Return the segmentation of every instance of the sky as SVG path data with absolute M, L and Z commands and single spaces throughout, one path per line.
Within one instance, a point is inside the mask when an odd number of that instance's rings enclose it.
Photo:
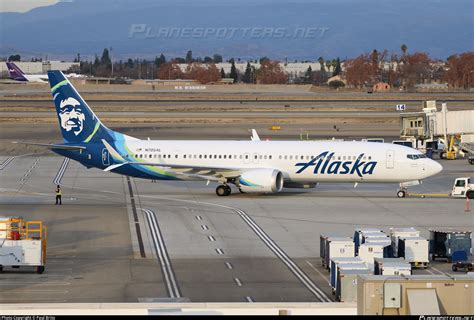
M 60 1 L 61 0 L 0 0 L 0 12 L 26 12 L 32 9 L 39 7 L 45 6 L 52 5 Z

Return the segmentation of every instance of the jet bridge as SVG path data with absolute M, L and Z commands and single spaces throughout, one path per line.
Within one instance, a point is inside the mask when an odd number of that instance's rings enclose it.
M 440 152 L 440 156 L 449 151 L 451 137 L 455 137 L 451 152 L 460 153 L 463 157 L 465 153 L 470 153 L 473 147 L 468 144 L 474 142 L 474 110 L 449 111 L 446 103 L 443 103 L 439 112 L 436 106 L 436 101 L 424 101 L 422 112 L 408 112 L 400 114 L 401 118 L 400 124 L 401 128 L 400 137 L 405 140 L 412 141 L 414 147 L 425 153 L 429 149 Z

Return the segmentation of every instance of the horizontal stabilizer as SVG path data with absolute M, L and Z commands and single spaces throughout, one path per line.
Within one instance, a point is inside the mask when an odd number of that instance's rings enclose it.
M 51 149 L 71 150 L 85 150 L 86 148 L 85 146 L 63 145 L 65 144 L 47 144 L 43 143 L 25 142 L 18 142 L 16 141 L 11 143 L 17 144 L 21 144 L 30 145 L 39 146 Z

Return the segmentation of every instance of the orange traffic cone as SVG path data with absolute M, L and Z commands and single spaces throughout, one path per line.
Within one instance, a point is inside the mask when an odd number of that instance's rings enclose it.
M 468 197 L 466 197 L 466 201 L 465 212 L 470 212 L 470 201 Z

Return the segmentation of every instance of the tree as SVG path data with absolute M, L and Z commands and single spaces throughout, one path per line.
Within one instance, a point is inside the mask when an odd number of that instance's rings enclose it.
M 352 60 L 347 61 L 345 70 L 347 83 L 360 88 L 366 84 L 371 81 L 371 73 L 372 67 L 370 59 L 367 54 L 363 54 Z
M 243 79 L 242 79 L 244 83 L 253 83 L 253 74 L 251 66 L 249 62 L 248 62 L 246 66 L 246 68 L 244 74 Z
M 343 72 L 342 71 L 340 60 L 339 57 L 338 57 L 335 62 L 335 65 L 334 70 L 332 75 L 335 76 L 339 75 Z
M 225 72 L 223 68 L 221 68 L 220 75 L 221 73 L 221 78 L 226 78 L 226 76 Z
M 188 65 L 184 76 L 188 79 L 193 79 L 199 81 L 202 85 L 210 82 L 217 82 L 220 78 L 220 73 L 216 66 L 212 63 L 207 65 L 207 67 L 200 63 L 195 62 Z
M 284 72 L 277 61 L 272 61 L 268 60 L 261 63 L 261 67 L 257 71 L 257 79 L 259 83 L 266 84 L 282 84 L 287 83 L 288 79 L 288 75 Z
M 169 79 L 167 80 L 175 79 L 179 79 L 183 78 L 184 75 L 180 68 L 176 63 L 172 62 L 169 62 L 164 64 L 159 68 L 158 75 L 159 79 Z
M 214 64 L 215 63 L 221 63 L 223 62 L 223 58 L 222 56 L 218 54 L 214 54 L 213 57 Z
M 454 55 L 450 56 L 447 60 L 446 68 L 447 70 L 444 75 L 444 79 L 447 81 L 449 86 L 457 88 L 462 88 L 466 89 L 474 87 L 474 52 L 467 52 L 459 55 Z
M 186 55 L 185 62 L 188 63 L 192 63 L 193 61 L 192 55 L 192 51 L 190 50 L 189 50 Z
M 267 57 L 265 56 L 259 59 L 259 63 L 262 64 L 262 63 L 270 61 L 271 60 Z
M 94 61 L 94 67 L 96 68 L 101 64 L 99 59 L 96 53 Z
M 341 87 L 345 87 L 345 83 L 343 81 L 337 80 L 333 80 L 328 83 L 329 87 L 335 89 L 339 89 Z
M 111 60 L 109 54 L 109 50 L 106 48 L 104 48 L 102 56 L 100 60 L 100 64 L 104 66 L 108 69 L 109 68 L 111 67 Z
M 323 57 L 319 57 L 318 60 L 318 61 L 320 64 L 320 70 L 324 72 L 326 72 L 325 65 L 325 61 Z
M 8 59 L 8 61 L 12 61 L 13 63 L 13 61 L 20 62 L 21 60 L 21 56 L 18 54 L 14 55 L 10 55 Z
M 160 56 L 155 58 L 155 66 L 158 68 L 165 63 L 166 63 L 166 59 L 164 55 L 163 54 L 162 52 Z
M 313 81 L 313 72 L 311 66 L 309 66 L 305 74 L 305 77 L 304 82 L 307 83 L 312 83 Z
M 232 57 L 231 61 L 232 59 L 231 65 L 230 78 L 233 78 L 234 81 L 232 82 L 236 83 L 238 80 L 238 73 L 236 68 L 234 59 Z
M 208 56 L 205 56 L 203 62 L 206 63 L 212 63 L 214 62 L 212 58 Z
M 402 80 L 404 84 L 408 89 L 413 89 L 414 85 L 421 82 L 426 79 L 430 78 L 431 74 L 431 60 L 428 55 L 429 54 L 414 52 L 416 53 L 406 55 L 403 62 L 400 67 L 400 71 Z
M 407 52 L 408 47 L 404 44 L 401 45 L 401 50 L 403 54 L 403 56 L 405 56 Z

